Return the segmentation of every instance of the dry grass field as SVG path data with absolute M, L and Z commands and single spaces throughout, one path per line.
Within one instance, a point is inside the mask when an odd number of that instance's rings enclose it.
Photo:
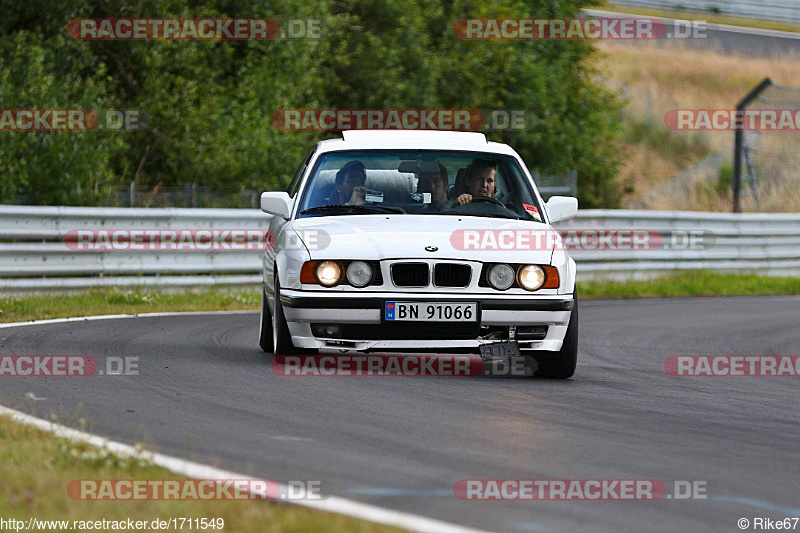
M 622 172 L 622 179 L 627 191 L 623 205 L 659 209 L 687 209 L 717 211 L 728 211 L 731 207 L 730 191 L 716 182 L 718 178 L 690 182 L 677 194 L 659 194 L 659 185 L 711 154 L 721 153 L 724 166 L 730 167 L 732 160 L 733 132 L 671 132 L 664 123 L 664 114 L 671 109 L 731 109 L 754 87 L 767 76 L 780 85 L 800 87 L 800 58 L 780 57 L 759 59 L 684 48 L 679 45 L 600 43 L 598 69 L 608 85 L 618 91 L 627 101 L 624 117 L 626 128 L 625 142 L 626 162 Z M 779 155 L 774 162 L 780 169 L 768 169 L 776 178 L 761 184 L 761 199 L 765 211 L 799 211 L 800 206 L 800 158 L 786 147 L 800 144 L 800 132 L 777 134 L 762 133 L 761 142 L 764 154 L 776 149 Z M 746 210 L 757 210 L 751 196 L 745 196 L 744 201 Z M 787 103 L 800 110 L 800 90 L 796 102 L 781 102 L 784 108 Z M 777 142 L 783 143 L 781 149 L 774 148 Z

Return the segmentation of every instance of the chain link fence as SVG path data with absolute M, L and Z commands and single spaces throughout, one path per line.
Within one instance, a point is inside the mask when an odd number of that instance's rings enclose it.
M 141 207 L 148 208 L 171 207 L 202 208 L 260 208 L 260 197 L 262 190 L 233 190 L 213 189 L 194 183 L 189 183 L 179 187 L 172 186 L 168 187 L 160 186 L 152 187 L 136 186 L 132 181 L 129 185 L 112 190 L 104 194 L 96 195 L 80 205 L 99 207 Z M 573 170 L 562 176 L 534 174 L 534 179 L 545 200 L 554 195 L 577 196 L 577 173 Z M 0 205 L 35 205 L 39 204 L 32 197 L 23 193 L 19 193 L 8 197 L 0 198 Z
M 546 201 L 551 197 L 556 195 L 567 196 L 577 196 L 577 171 L 571 170 L 564 175 L 551 175 L 545 174 L 543 175 L 535 170 L 532 175 L 542 197 Z
M 735 171 L 734 188 L 738 185 L 738 191 L 733 191 L 738 204 L 734 206 L 736 211 L 775 212 L 800 212 L 800 144 L 800 132 L 797 128 L 772 129 L 745 129 L 738 134 L 735 152 L 739 161 Z M 800 87 L 783 86 L 767 79 L 739 105 L 745 112 L 774 111 L 779 117 L 782 110 L 789 110 L 793 116 L 800 116 Z
M 148 208 L 169 207 L 208 208 L 258 208 L 261 191 L 251 190 L 213 189 L 194 183 L 188 183 L 183 186 L 157 186 L 153 187 L 139 186 L 131 183 L 126 186 L 120 187 L 95 196 L 85 204 L 98 207 L 144 207 Z M 0 204 L 13 205 L 36 205 L 37 203 L 32 197 L 23 193 L 19 193 L 7 198 L 0 198 Z

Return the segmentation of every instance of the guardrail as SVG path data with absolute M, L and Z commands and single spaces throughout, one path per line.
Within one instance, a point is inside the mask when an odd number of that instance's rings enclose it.
M 70 249 L 64 242 L 70 230 L 158 229 L 205 230 L 230 229 L 267 231 L 270 217 L 258 210 L 230 209 L 163 209 L 0 206 L 0 293 L 19 291 L 69 290 L 108 286 L 181 287 L 219 285 L 255 286 L 260 280 L 261 251 L 192 251 L 170 250 L 81 251 Z M 606 278 L 640 279 L 688 269 L 707 269 L 724 272 L 756 272 L 769 275 L 800 275 L 800 214 L 740 214 L 607 210 L 583 210 L 575 219 L 556 225 L 561 230 L 604 231 L 607 237 L 610 230 L 636 230 L 652 232 L 669 245 L 641 248 L 612 245 L 595 249 L 585 246 L 569 251 L 578 263 L 579 280 Z
M 213 285 L 253 285 L 259 283 L 261 263 L 260 252 L 153 250 L 129 251 L 79 251 L 69 249 L 64 241 L 69 230 L 158 229 L 241 229 L 267 229 L 271 217 L 258 210 L 242 209 L 122 208 L 41 207 L 27 206 L 0 206 L 0 292 L 38 290 L 79 289 L 107 286 L 179 287 Z
M 746 0 L 613 0 L 611 4 L 660 9 L 698 12 L 702 13 L 728 15 L 749 18 L 800 23 L 800 6 L 796 0 L 768 0 L 764 1 Z
M 577 261 L 579 280 L 604 278 L 613 279 L 644 279 L 681 271 L 701 269 L 733 273 L 754 273 L 777 276 L 800 276 L 800 214 L 740 214 L 634 210 L 584 210 L 575 219 L 555 225 L 562 232 L 572 229 L 597 230 L 607 230 L 634 230 L 649 232 L 657 237 L 655 246 L 640 247 L 607 247 L 601 250 L 583 249 L 570 250 L 570 255 Z M 659 238 L 663 246 L 657 246 Z

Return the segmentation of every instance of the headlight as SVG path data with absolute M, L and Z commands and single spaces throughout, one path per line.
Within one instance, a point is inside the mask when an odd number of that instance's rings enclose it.
M 354 261 L 347 266 L 346 274 L 348 282 L 355 287 L 363 287 L 369 284 L 372 279 L 373 273 L 372 267 L 367 263 L 360 261 Z
M 512 286 L 514 281 L 514 271 L 508 264 L 498 264 L 490 267 L 488 274 L 488 281 L 492 287 L 498 290 L 506 290 Z
M 545 280 L 545 273 L 543 269 L 536 265 L 528 265 L 520 268 L 517 275 L 517 280 L 520 286 L 525 289 L 530 291 L 534 291 L 540 288 L 543 284 Z
M 316 277 L 318 282 L 322 285 L 328 287 L 332 287 L 336 285 L 341 281 L 342 273 L 341 267 L 336 262 L 330 261 L 323 261 L 316 266 Z

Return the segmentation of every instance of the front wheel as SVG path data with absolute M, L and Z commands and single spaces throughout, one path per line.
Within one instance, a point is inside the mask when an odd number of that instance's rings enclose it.
M 294 346 L 291 339 L 291 335 L 284 315 L 280 299 L 280 288 L 278 280 L 276 276 L 275 281 L 274 296 L 275 294 L 274 312 L 272 315 L 273 347 L 272 345 L 274 355 L 313 355 L 318 353 L 318 350 L 314 349 L 299 348 Z
M 574 306 L 571 315 L 568 327 L 561 350 L 558 352 L 539 352 L 534 356 L 539 367 L 533 377 L 553 379 L 567 379 L 573 376 L 576 370 L 578 351 L 578 305 L 577 290 L 574 293 Z

